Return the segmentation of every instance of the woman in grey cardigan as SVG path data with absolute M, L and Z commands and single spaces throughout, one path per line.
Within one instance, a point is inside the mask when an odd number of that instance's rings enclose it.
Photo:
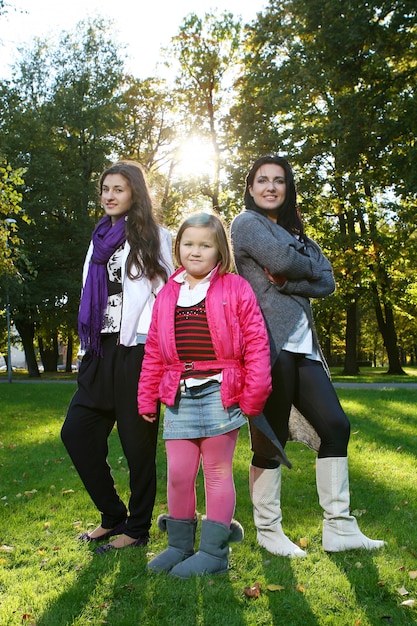
M 255 162 L 247 175 L 244 200 L 246 209 L 233 220 L 231 232 L 237 269 L 251 284 L 257 296 L 267 324 L 271 348 L 273 390 L 264 409 L 265 415 L 283 447 L 289 439 L 301 441 L 318 451 L 316 478 L 319 501 L 324 511 L 322 541 L 325 551 L 336 552 L 358 548 L 373 549 L 381 547 L 386 542 L 367 538 L 360 530 L 354 517 L 350 515 L 350 506 L 347 450 L 350 433 L 350 425 L 331 383 L 328 368 L 319 344 L 313 321 L 310 299 L 324 297 L 334 292 L 335 284 L 331 266 L 316 243 L 305 235 L 297 204 L 293 172 L 286 159 L 276 156 L 263 156 Z M 282 516 L 280 500 L 281 484 L 281 465 L 268 454 L 268 442 L 252 427 L 252 446 L 255 451 L 250 468 L 250 486 L 258 543 L 272 553 L 283 556 L 306 556 L 304 552 L 285 535 L 281 526 Z

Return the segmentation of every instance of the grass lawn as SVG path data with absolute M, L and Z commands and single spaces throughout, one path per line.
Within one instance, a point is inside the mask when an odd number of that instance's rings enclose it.
M 307 558 L 291 559 L 272 556 L 257 545 L 248 490 L 248 466 L 251 458 L 246 427 L 242 428 L 235 457 L 235 478 L 237 493 L 236 517 L 245 528 L 245 540 L 232 546 L 229 573 L 181 582 L 165 575 L 153 576 L 144 571 L 151 554 L 166 548 L 166 535 L 159 533 L 155 522 L 158 514 L 166 511 L 166 464 L 162 439 L 158 451 L 158 494 L 149 546 L 96 556 L 91 546 L 75 542 L 76 535 L 100 521 L 60 441 L 59 430 L 76 384 L 50 382 L 39 384 L 0 384 L 0 625 L 70 626 L 107 625 L 114 626 L 325 626 L 372 626 L 387 624 L 406 626 L 417 623 L 417 492 L 416 469 L 417 447 L 417 388 L 373 390 L 341 389 L 337 391 L 352 424 L 350 450 L 351 504 L 362 530 L 371 537 L 387 540 L 387 547 L 373 553 L 360 550 L 328 556 L 321 548 L 321 510 L 318 504 L 314 473 L 315 453 L 296 443 L 286 447 L 294 469 L 283 468 L 283 527 L 292 540 L 307 542 Z M 112 433 L 110 461 L 120 493 L 126 499 L 128 492 L 128 471 L 116 434 Z M 259 582 L 261 595 L 250 599 L 243 591 Z M 201 478 L 198 487 L 199 511 L 204 514 L 204 490 Z

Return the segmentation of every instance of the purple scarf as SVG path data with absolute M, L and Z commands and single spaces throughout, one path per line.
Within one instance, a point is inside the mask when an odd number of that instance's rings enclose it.
M 100 333 L 102 329 L 104 311 L 107 304 L 108 293 L 107 284 L 107 274 L 106 265 L 111 256 L 126 240 L 125 227 L 125 218 L 120 218 L 113 226 L 109 216 L 105 216 L 97 225 L 92 235 L 93 251 L 85 284 L 82 292 L 78 320 L 78 329 L 82 350 L 89 349 L 98 356 L 103 356 Z

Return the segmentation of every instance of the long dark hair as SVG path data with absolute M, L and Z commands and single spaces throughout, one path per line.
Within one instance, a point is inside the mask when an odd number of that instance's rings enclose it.
M 304 229 L 297 203 L 296 189 L 294 175 L 291 167 L 287 160 L 283 157 L 274 155 L 265 155 L 255 160 L 246 177 L 246 183 L 244 195 L 244 202 L 246 209 L 255 211 L 264 215 L 268 214 L 263 209 L 257 206 L 249 191 L 249 187 L 253 186 L 254 180 L 257 172 L 262 165 L 267 164 L 275 164 L 280 166 L 285 170 L 286 191 L 286 195 L 284 203 L 279 209 L 277 219 L 277 223 L 290 233 L 297 234 L 301 237 L 304 235 Z
M 160 242 L 159 227 L 153 212 L 152 202 L 144 171 L 141 165 L 134 161 L 124 160 L 116 163 L 103 172 L 99 181 L 99 193 L 101 197 L 104 179 L 110 174 L 119 174 L 125 178 L 132 192 L 132 204 L 125 221 L 126 237 L 131 249 L 127 261 L 127 274 L 131 280 L 144 275 L 151 280 L 160 276 L 165 282 L 168 277 L 167 271 L 160 261 Z

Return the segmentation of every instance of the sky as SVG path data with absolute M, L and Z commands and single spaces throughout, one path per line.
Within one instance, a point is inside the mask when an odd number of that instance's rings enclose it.
M 115 23 L 115 39 L 126 46 L 126 52 L 129 57 L 126 63 L 127 68 L 138 78 L 145 78 L 153 74 L 158 60 L 160 60 L 160 48 L 169 44 L 171 38 L 176 35 L 184 17 L 191 13 L 195 13 L 202 18 L 205 13 L 213 11 L 221 12 L 227 11 L 241 17 L 245 23 L 251 22 L 267 4 L 267 0 L 144 0 L 125 0 L 121 2 L 114 0 L 67 0 L 62 3 L 55 0 L 7 0 L 8 12 L 0 17 L 0 80 L 11 76 L 11 65 L 18 56 L 18 48 L 27 45 L 36 37 L 48 37 L 60 32 L 72 30 L 80 20 L 99 16 Z

